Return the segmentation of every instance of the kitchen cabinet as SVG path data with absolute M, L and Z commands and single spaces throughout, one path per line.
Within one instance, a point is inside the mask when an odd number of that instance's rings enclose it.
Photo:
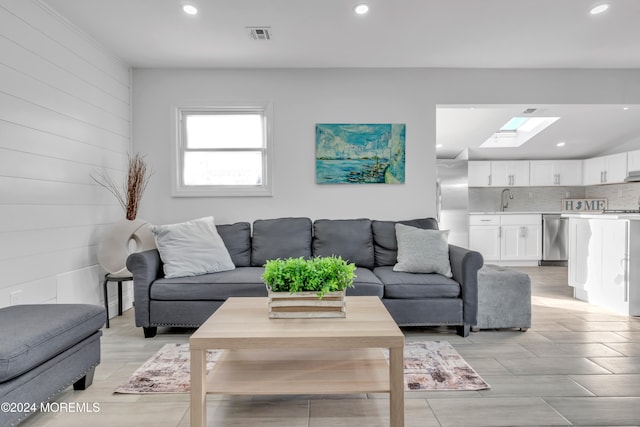
M 491 161 L 469 161 L 468 164 L 468 183 L 470 187 L 486 187 L 491 186 Z
M 537 160 L 535 161 L 530 161 L 530 186 L 577 186 L 582 185 L 582 168 L 583 160 L 562 160 L 558 161 L 550 160 Z
M 492 214 L 488 215 L 470 215 L 469 247 L 473 250 L 480 252 L 485 260 L 505 265 L 536 265 L 542 256 L 542 227 L 540 214 Z
M 589 185 L 607 184 L 618 183 L 622 183 L 627 175 L 627 152 L 587 159 L 583 160 L 583 185 Z
M 516 187 L 529 186 L 529 161 L 491 161 L 491 186 L 498 187 Z
M 469 247 L 473 250 L 480 252 L 482 254 L 485 261 L 495 261 L 499 260 L 501 255 L 500 244 L 500 215 L 471 215 L 469 221 L 470 225 L 469 230 Z
M 504 261 L 532 260 L 537 261 L 541 259 L 542 255 L 542 232 L 541 215 L 537 214 L 533 215 L 501 215 L 501 260 Z
M 640 171 L 640 150 L 634 150 L 636 151 L 631 151 L 627 153 L 627 170 L 628 172 L 635 171 Z
M 635 316 L 640 315 L 640 266 L 628 261 L 640 255 L 640 221 L 610 218 L 590 218 L 570 217 L 568 276 L 569 283 L 574 289 L 574 297 L 607 308 L 622 314 Z

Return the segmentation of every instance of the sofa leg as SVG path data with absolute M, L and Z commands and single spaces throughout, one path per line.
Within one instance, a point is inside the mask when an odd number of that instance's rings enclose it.
M 75 390 L 85 390 L 92 384 L 95 371 L 95 367 L 94 367 L 90 369 L 90 370 L 86 372 L 85 376 L 84 376 L 73 384 L 74 391 Z
M 458 335 L 462 337 L 466 337 L 468 336 L 470 332 L 471 326 L 467 324 L 462 325 L 456 326 L 456 331 Z
M 143 330 L 145 338 L 151 338 L 156 336 L 157 331 L 157 327 L 143 327 Z

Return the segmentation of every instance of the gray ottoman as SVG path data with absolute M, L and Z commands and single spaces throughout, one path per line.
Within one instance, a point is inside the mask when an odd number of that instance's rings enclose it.
M 525 332 L 531 325 L 531 283 L 528 275 L 508 268 L 488 264 L 478 271 L 478 305 L 477 324 L 472 330 L 506 328 L 519 328 Z
M 46 402 L 72 384 L 76 390 L 84 389 L 91 384 L 95 367 L 100 361 L 100 329 L 106 321 L 105 309 L 99 306 L 82 304 L 43 304 L 41 305 L 18 305 L 0 309 L 0 402 L 9 406 L 10 411 L 0 411 L 0 426 L 14 426 L 40 408 L 40 404 Z

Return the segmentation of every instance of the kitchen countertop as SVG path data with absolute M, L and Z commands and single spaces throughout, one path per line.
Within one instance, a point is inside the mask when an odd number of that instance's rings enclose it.
M 640 213 L 583 213 L 576 213 L 566 212 L 561 215 L 564 217 L 571 218 L 596 219 L 611 219 L 636 220 L 640 220 Z
M 497 211 L 488 211 L 486 212 L 469 212 L 469 215 L 528 215 L 551 214 L 558 214 L 562 213 L 558 211 L 556 212 L 546 211 L 542 212 L 520 211 L 503 211 L 505 212 Z

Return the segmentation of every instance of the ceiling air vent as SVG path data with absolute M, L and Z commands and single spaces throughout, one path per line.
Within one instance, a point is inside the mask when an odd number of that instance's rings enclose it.
M 245 27 L 251 39 L 256 40 L 271 40 L 271 27 Z
M 535 108 L 528 108 L 524 110 L 522 114 L 530 114 L 534 113 L 537 109 Z

